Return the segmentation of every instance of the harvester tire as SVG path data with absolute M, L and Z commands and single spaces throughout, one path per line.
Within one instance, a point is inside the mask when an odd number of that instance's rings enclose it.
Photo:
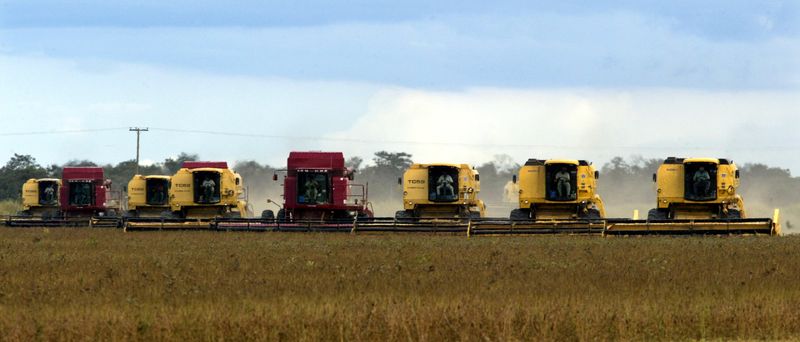
M 521 221 L 530 220 L 530 211 L 526 209 L 515 209 L 511 211 L 510 215 L 510 219 L 513 221 Z
M 362 212 L 358 212 L 356 216 L 357 221 L 367 221 L 371 218 L 369 214 L 367 212 L 361 211 Z
M 263 210 L 261 214 L 261 219 L 263 220 L 270 221 L 274 221 L 275 219 L 275 215 L 273 211 L 271 210 Z
M 585 215 L 585 218 L 588 219 L 593 220 L 597 220 L 602 219 L 601 215 L 599 210 L 595 209 L 588 209 Z
M 396 220 L 402 222 L 410 222 L 414 220 L 414 217 L 412 213 L 408 211 L 405 210 L 401 210 L 396 212 L 395 217 Z
M 179 218 L 176 214 L 171 211 L 164 211 L 160 214 L 160 218 L 165 219 L 175 219 Z
M 666 220 L 667 218 L 667 213 L 664 211 L 655 208 L 648 211 L 648 216 L 647 220 L 650 221 Z
M 277 214 L 277 221 L 281 223 L 284 223 L 288 221 L 287 215 L 285 209 L 280 209 Z

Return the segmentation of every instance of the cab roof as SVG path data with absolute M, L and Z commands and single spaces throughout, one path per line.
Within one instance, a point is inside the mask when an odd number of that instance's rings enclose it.
M 228 169 L 228 164 L 224 161 L 184 161 L 181 166 L 182 168 L 193 169 L 207 168 L 222 169 Z
M 581 163 L 577 160 L 557 159 L 552 159 L 554 160 L 549 160 L 545 161 L 545 165 L 561 164 L 578 165 Z
M 136 175 L 146 179 L 159 179 L 170 180 L 171 178 L 171 176 L 163 175 Z
M 697 163 L 711 163 L 715 164 L 726 165 L 733 164 L 733 161 L 727 159 L 721 158 L 697 157 L 689 158 L 667 157 L 663 164 L 674 164 Z
M 194 172 L 215 172 L 222 173 L 228 168 L 221 168 L 207 167 L 203 167 L 201 168 L 184 168 L 193 173 Z
M 471 169 L 471 166 L 467 164 L 463 164 L 441 163 L 433 163 L 427 164 L 415 163 L 410 166 L 410 168 L 419 168 L 440 167 L 445 167 L 464 168 Z
M 335 170 L 345 170 L 345 163 L 344 154 L 341 152 L 306 151 L 291 151 L 287 160 L 287 166 L 288 170 L 306 169 Z
M 564 159 L 551 159 L 547 160 L 539 159 L 528 159 L 525 164 L 525 166 L 535 166 L 561 164 L 566 164 L 580 166 L 589 166 L 589 164 L 586 160 Z

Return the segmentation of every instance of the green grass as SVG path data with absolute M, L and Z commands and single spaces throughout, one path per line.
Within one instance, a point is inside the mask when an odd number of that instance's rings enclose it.
M 16 200 L 2 200 L 0 203 L 0 216 L 9 215 L 13 215 L 22 209 L 21 203 Z
M 563 236 L 466 238 L 461 236 L 232 233 L 189 232 L 131 233 L 109 230 L 72 229 L 26 230 L 1 228 L 0 241 L 0 340 L 246 340 L 257 339 L 280 340 L 575 340 L 800 339 L 800 289 L 796 284 L 800 273 L 800 237 L 612 238 Z

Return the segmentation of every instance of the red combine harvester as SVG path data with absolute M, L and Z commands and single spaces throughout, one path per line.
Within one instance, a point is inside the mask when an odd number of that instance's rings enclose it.
M 374 217 L 368 201 L 368 185 L 351 183 L 355 172 L 345 167 L 345 160 L 342 152 L 291 152 L 288 158 L 286 174 L 284 178 L 284 201 L 283 208 L 279 210 L 277 216 L 270 210 L 262 211 L 262 218 L 267 220 L 276 219 L 280 222 L 353 220 L 355 218 L 364 219 Z M 273 180 L 278 181 L 278 175 L 274 174 Z
M 100 167 L 65 167 L 62 174 L 61 203 L 60 203 L 62 215 L 66 217 L 83 217 L 106 216 L 113 217 L 117 216 L 119 208 L 119 200 L 111 197 L 110 182 L 104 178 L 104 170 Z
M 62 173 L 61 186 L 59 190 L 58 211 L 43 217 L 21 216 L 8 217 L 5 225 L 22 227 L 49 226 L 94 226 L 117 227 L 119 223 L 118 213 L 120 213 L 121 197 L 119 192 L 110 190 L 111 181 L 104 178 L 104 170 L 100 167 L 65 167 Z

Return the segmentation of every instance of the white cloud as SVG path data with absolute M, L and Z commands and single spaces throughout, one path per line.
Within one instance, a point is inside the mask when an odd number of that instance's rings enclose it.
M 215 131 L 290 137 L 312 137 L 291 139 L 180 133 L 153 130 L 142 134 L 142 159 L 159 161 L 182 152 L 198 153 L 202 158 L 231 161 L 249 159 L 281 166 L 290 150 L 337 150 L 369 160 L 376 150 L 412 152 L 417 161 L 461 161 L 476 163 L 492 160 L 496 154 L 509 154 L 519 162 L 531 157 L 547 158 L 556 157 L 583 158 L 602 163 L 615 156 L 641 155 L 660 158 L 670 155 L 706 155 L 731 157 L 740 162 L 760 162 L 800 170 L 796 137 L 800 91 L 794 90 L 735 91 L 639 88 L 608 90 L 585 88 L 540 89 L 510 88 L 471 88 L 459 91 L 435 91 L 351 82 L 296 81 L 287 79 L 225 76 L 129 64 L 112 64 L 102 72 L 87 72 L 70 61 L 0 56 L 0 116 L 6 120 L 2 132 L 19 132 L 137 126 Z M 107 163 L 133 159 L 135 152 L 135 135 L 126 130 L 58 135 L 0 136 L 0 158 L 6 159 L 14 153 L 32 154 L 43 163 L 61 163 L 75 158 Z M 327 137 L 346 141 L 321 140 L 313 137 Z
M 355 137 L 372 142 L 354 147 L 332 141 L 327 147 L 331 149 L 349 148 L 351 153 L 366 156 L 379 149 L 410 152 L 419 162 L 462 162 L 477 163 L 489 161 L 497 154 L 508 153 L 520 162 L 530 157 L 545 158 L 578 158 L 604 162 L 615 156 L 641 155 L 657 158 L 669 156 L 716 156 L 734 158 L 742 162 L 762 162 L 800 170 L 800 161 L 796 156 L 799 149 L 794 133 L 799 128 L 793 123 L 800 105 L 800 91 L 773 91 L 745 92 L 660 89 L 610 90 L 573 89 L 545 90 L 487 89 L 483 88 L 456 92 L 429 92 L 410 89 L 395 89 L 384 91 L 373 99 L 368 111 L 349 129 L 329 135 L 338 138 Z

